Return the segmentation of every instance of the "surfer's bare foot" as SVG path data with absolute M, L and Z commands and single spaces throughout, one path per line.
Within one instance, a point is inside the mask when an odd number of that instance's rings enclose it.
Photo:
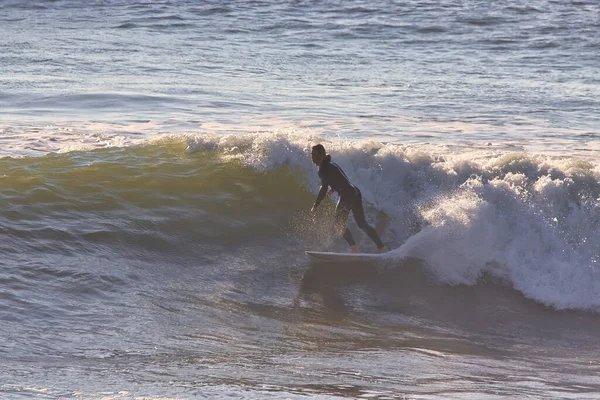
M 378 249 L 380 253 L 387 253 L 388 251 L 386 247 L 384 246 Z
M 352 253 L 360 253 L 360 250 L 358 246 L 356 245 L 352 245 L 351 248 Z

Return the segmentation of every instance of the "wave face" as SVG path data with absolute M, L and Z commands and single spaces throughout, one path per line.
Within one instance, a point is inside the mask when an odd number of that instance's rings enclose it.
M 110 259 L 175 260 L 202 257 L 224 258 L 223 249 L 256 244 L 263 246 L 265 260 L 284 251 L 295 257 L 304 248 L 345 250 L 345 244 L 328 229 L 334 204 L 324 206 L 318 227 L 307 215 L 319 185 L 315 168 L 307 155 L 315 139 L 283 134 L 235 136 L 197 136 L 175 137 L 137 146 L 70 153 L 33 158 L 2 158 L 0 227 L 3 238 L 0 251 L 8 259 L 22 255 L 85 255 Z M 600 170 L 598 165 L 575 159 L 546 159 L 521 153 L 456 152 L 440 147 L 386 145 L 370 142 L 322 142 L 363 194 L 367 217 L 381 231 L 395 258 L 418 257 L 438 285 L 474 285 L 482 281 L 508 285 L 527 297 L 554 309 L 600 310 Z M 365 234 L 355 234 L 365 251 L 375 250 Z
M 299 188 L 289 193 L 289 177 L 285 171 L 273 170 L 266 174 L 259 174 L 239 163 L 223 160 L 218 152 L 207 152 L 191 157 L 183 155 L 182 141 L 144 146 L 49 156 L 38 158 L 4 159 L 3 198 L 2 228 L 10 239 L 0 245 L 3 252 L 51 252 L 66 253 L 108 248 L 114 252 L 138 254 L 175 253 L 194 243 L 228 243 L 238 240 L 244 241 L 259 234 L 276 235 L 281 220 L 300 207 L 299 194 L 308 195 Z

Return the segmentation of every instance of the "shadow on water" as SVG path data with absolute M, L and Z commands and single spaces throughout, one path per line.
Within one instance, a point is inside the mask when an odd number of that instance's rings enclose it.
M 350 286 L 372 282 L 376 279 L 379 273 L 377 266 L 366 263 L 315 263 L 310 265 L 309 269 L 303 275 L 299 285 L 298 294 L 294 302 L 296 306 L 299 304 L 300 300 L 312 299 L 316 296 L 320 299 L 322 306 L 329 317 L 346 318 L 349 313 L 349 308 L 343 295 L 342 291 Z
M 353 313 L 352 319 L 366 312 L 371 323 L 377 321 L 388 323 L 395 321 L 406 330 L 406 323 L 441 328 L 468 335 L 499 335 L 506 338 L 511 337 L 526 342 L 544 340 L 555 342 L 576 338 L 583 343 L 594 340 L 600 333 L 600 317 L 597 313 L 573 310 L 555 310 L 526 297 L 519 291 L 503 282 L 496 282 L 483 276 L 475 285 L 449 285 L 438 282 L 422 260 L 414 259 L 405 259 L 389 265 L 377 265 L 366 263 L 342 264 L 311 264 L 302 277 L 294 304 L 297 308 L 300 303 L 318 312 L 331 322 L 346 319 Z

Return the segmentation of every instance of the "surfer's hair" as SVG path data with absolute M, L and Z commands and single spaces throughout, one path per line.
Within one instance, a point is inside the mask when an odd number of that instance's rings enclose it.
M 322 144 L 319 144 L 312 146 L 311 151 L 316 151 L 320 156 L 325 157 L 326 153 L 326 151 L 323 145 Z

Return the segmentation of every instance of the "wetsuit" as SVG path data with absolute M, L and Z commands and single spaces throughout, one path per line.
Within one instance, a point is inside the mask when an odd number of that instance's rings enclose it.
M 380 249 L 384 246 L 379 236 L 373 227 L 368 224 L 365 217 L 362 201 L 362 195 L 359 189 L 350 183 L 347 177 L 339 166 L 335 163 L 331 161 L 331 156 L 327 154 L 325 158 L 321 163 L 319 167 L 318 174 L 321 181 L 321 187 L 314 205 L 315 209 L 325 197 L 329 187 L 339 194 L 339 200 L 336 208 L 335 219 L 336 225 L 343 230 L 343 237 L 351 247 L 356 244 L 352 235 L 348 228 L 346 223 L 349 213 L 352 211 L 355 220 L 359 228 L 364 231 Z

